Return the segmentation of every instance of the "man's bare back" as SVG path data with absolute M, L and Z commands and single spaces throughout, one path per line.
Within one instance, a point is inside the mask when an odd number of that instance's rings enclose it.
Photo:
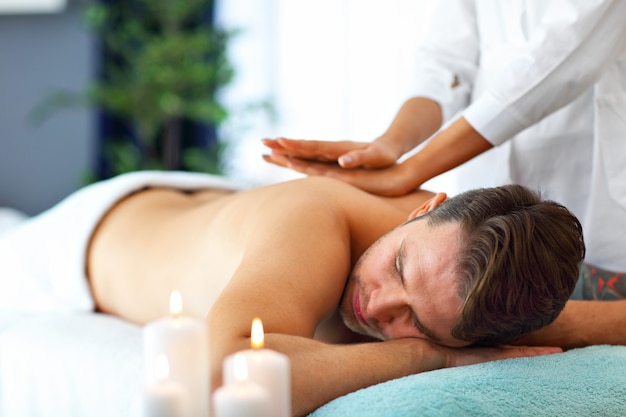
M 314 186 L 317 191 L 311 195 L 310 181 L 280 184 L 266 188 L 234 193 L 220 190 L 206 190 L 189 193 L 178 190 L 158 188 L 141 191 L 122 200 L 106 215 L 93 236 L 88 255 L 88 273 L 97 306 L 101 311 L 121 316 L 138 323 L 144 323 L 167 313 L 169 292 L 177 288 L 183 293 L 186 313 L 205 318 L 218 296 L 238 267 L 245 249 L 249 254 L 249 244 L 255 240 L 260 242 L 258 262 L 265 263 L 280 255 L 287 238 L 280 236 L 280 242 L 271 239 L 277 231 L 261 231 L 278 219 L 285 227 L 293 228 L 293 235 L 309 236 L 322 230 L 315 227 L 315 219 L 328 222 L 330 212 L 335 221 L 346 221 L 345 214 L 355 213 L 370 232 L 360 234 L 357 253 L 352 253 L 352 261 L 380 235 L 405 220 L 411 209 L 433 194 L 424 191 L 399 199 L 391 199 L 376 197 L 339 183 L 321 180 Z M 337 241 L 338 237 L 349 238 L 349 231 L 337 229 L 324 238 Z M 303 256 L 317 257 L 315 248 L 310 248 Z

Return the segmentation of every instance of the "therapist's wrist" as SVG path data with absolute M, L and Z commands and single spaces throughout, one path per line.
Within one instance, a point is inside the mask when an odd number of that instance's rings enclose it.
M 407 147 L 404 141 L 400 136 L 386 133 L 373 140 L 377 145 L 387 150 L 391 154 L 395 156 L 395 160 L 398 160 L 403 155 L 411 149 Z
M 424 148 L 407 160 L 411 171 L 423 183 L 468 161 L 494 146 L 489 142 L 462 117 L 461 117 L 445 129 L 441 130 Z
M 420 188 L 422 184 L 433 178 L 436 174 L 430 173 L 429 166 L 420 153 L 418 153 L 406 159 L 397 165 L 398 177 L 403 178 L 397 186 L 409 192 L 413 191 Z
M 385 133 L 376 140 L 395 152 L 400 157 L 422 143 L 436 132 L 440 128 L 443 121 L 441 108 L 438 103 L 431 99 L 423 97 L 412 97 L 403 104 Z

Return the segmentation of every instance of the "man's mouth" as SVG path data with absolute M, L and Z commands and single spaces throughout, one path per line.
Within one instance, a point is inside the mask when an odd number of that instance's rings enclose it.
M 369 328 L 369 324 L 362 314 L 360 302 L 359 292 L 357 291 L 354 298 L 353 305 L 355 316 L 359 322 Z

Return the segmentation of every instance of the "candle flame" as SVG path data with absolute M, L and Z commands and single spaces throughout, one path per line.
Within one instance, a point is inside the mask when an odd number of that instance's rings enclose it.
M 176 290 L 173 290 L 170 296 L 170 313 L 173 317 L 177 317 L 181 315 L 183 305 L 182 302 L 182 297 L 180 291 Z
M 255 349 L 259 349 L 263 348 L 264 344 L 264 333 L 263 326 L 262 322 L 260 318 L 255 318 L 252 323 L 251 334 L 251 346 Z
M 164 354 L 160 354 L 156 357 L 154 367 L 155 365 L 154 373 L 157 380 L 162 381 L 167 379 L 170 373 L 169 364 L 168 358 Z
M 234 357 L 233 370 L 234 376 L 237 382 L 243 382 L 247 379 L 248 375 L 248 371 L 247 360 L 244 354 L 240 353 L 236 353 Z

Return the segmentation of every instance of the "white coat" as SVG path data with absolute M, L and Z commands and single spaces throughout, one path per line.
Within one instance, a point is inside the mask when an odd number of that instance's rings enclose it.
M 441 104 L 446 121 L 462 114 L 471 125 L 496 147 L 456 169 L 457 191 L 514 182 L 541 190 L 544 195 L 565 205 L 577 215 L 583 225 L 587 247 L 587 262 L 612 270 L 626 271 L 626 0 L 440 0 L 430 32 L 418 55 L 418 72 L 413 95 L 430 97 Z

